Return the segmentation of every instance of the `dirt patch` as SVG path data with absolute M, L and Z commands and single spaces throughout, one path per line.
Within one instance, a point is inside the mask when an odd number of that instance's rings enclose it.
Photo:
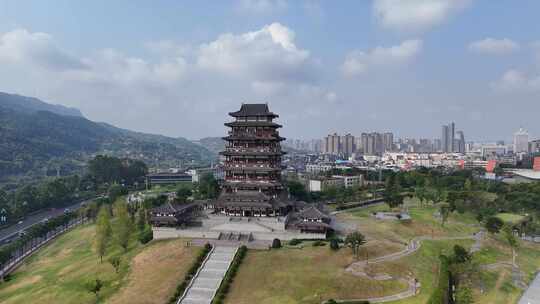
M 158 242 L 151 245 L 136 256 L 134 258 L 131 263 L 131 271 L 128 276 L 128 282 L 108 303 L 119 304 L 126 303 L 135 304 L 142 303 L 140 304 L 165 303 L 173 293 L 176 287 L 192 263 L 195 255 L 199 248 L 195 247 L 185 247 L 185 240 L 171 240 L 173 241 Z

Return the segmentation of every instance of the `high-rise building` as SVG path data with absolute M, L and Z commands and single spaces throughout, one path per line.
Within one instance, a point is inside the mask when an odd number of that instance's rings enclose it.
M 384 152 L 384 148 L 383 137 L 381 133 L 374 132 L 367 134 L 363 133 L 362 135 L 363 153 L 367 155 L 380 155 Z
M 529 152 L 532 153 L 540 153 L 540 140 L 534 140 L 529 143 Z
M 465 140 L 464 133 L 463 131 L 457 131 L 457 138 L 456 140 L 455 151 L 453 152 L 464 153 L 466 152 L 465 144 Z
M 340 152 L 340 136 L 336 133 L 332 134 L 330 134 L 324 138 L 324 154 L 338 155 Z
M 392 151 L 394 150 L 393 137 L 393 133 L 389 132 L 387 132 L 382 135 L 383 137 L 383 141 L 384 151 Z
M 434 138 L 433 146 L 433 150 L 436 152 L 442 151 L 442 139 L 436 138 L 435 140 Z
M 354 141 L 355 137 L 354 136 L 350 134 L 346 134 L 345 136 L 341 136 L 341 150 L 339 154 L 345 156 L 343 157 L 347 157 L 351 156 L 354 151 Z
M 442 152 L 449 153 L 455 152 L 454 141 L 455 139 L 455 126 L 454 122 L 453 122 L 448 125 L 443 125 L 442 128 L 442 135 L 441 139 L 442 147 Z
M 522 128 L 520 128 L 515 134 L 514 132 L 513 145 L 514 153 L 528 153 L 529 151 L 529 136 L 527 131 Z
M 368 152 L 368 146 L 369 142 L 368 141 L 368 137 L 369 137 L 367 133 L 362 133 L 361 135 L 362 151 L 360 151 L 364 154 L 367 154 Z

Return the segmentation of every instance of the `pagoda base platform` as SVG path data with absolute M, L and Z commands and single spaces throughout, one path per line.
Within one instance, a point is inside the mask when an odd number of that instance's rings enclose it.
M 298 230 L 286 229 L 283 217 L 232 217 L 221 215 L 208 215 L 208 217 L 201 219 L 202 225 L 198 227 L 179 228 L 157 227 L 153 227 L 154 239 L 183 238 L 200 239 L 219 240 L 226 234 L 251 235 L 245 242 L 258 241 L 271 241 L 276 238 L 285 241 L 296 239 L 325 239 L 326 235 L 322 233 L 303 233 Z

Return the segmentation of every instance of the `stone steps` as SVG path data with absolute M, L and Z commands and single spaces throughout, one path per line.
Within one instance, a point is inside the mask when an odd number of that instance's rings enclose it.
M 182 298 L 177 302 L 180 304 L 210 304 L 216 292 L 219 287 L 224 276 L 232 261 L 237 250 L 237 247 L 223 246 L 215 246 L 208 259 L 203 265 L 197 276 L 194 280 L 192 285 L 188 289 L 184 298 Z

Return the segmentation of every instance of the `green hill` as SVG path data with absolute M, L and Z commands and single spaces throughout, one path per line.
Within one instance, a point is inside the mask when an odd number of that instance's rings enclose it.
M 23 179 L 34 179 L 59 173 L 64 175 L 80 171 L 84 168 L 87 159 L 93 155 L 100 153 L 122 157 L 128 157 L 145 161 L 151 167 L 168 167 L 188 164 L 207 164 L 215 155 L 203 147 L 183 138 L 173 138 L 164 136 L 141 133 L 118 128 L 104 123 L 93 122 L 79 115 L 63 115 L 58 113 L 81 113 L 76 110 L 64 110 L 68 108 L 49 106 L 45 103 L 36 99 L 30 99 L 33 103 L 24 102 L 20 96 L 3 94 L 0 102 L 0 182 L 5 182 Z M 7 100 L 5 96 L 17 96 L 12 100 Z

